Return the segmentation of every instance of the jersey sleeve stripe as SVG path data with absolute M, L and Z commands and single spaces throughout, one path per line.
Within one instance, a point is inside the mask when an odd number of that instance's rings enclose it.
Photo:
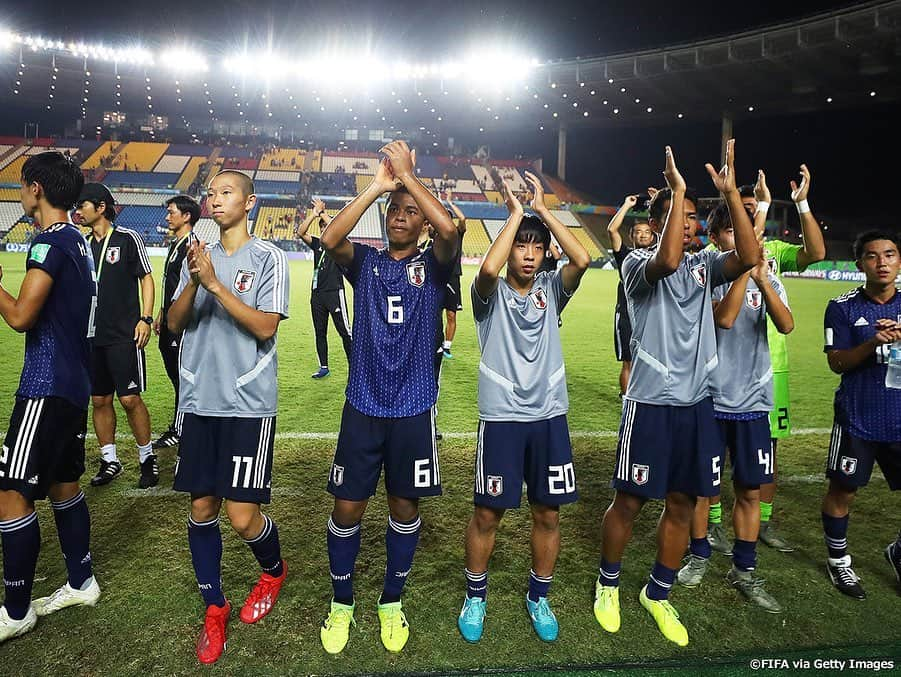
M 129 235 L 134 240 L 142 266 L 146 274 L 152 273 L 152 267 L 143 240 L 137 232 L 130 229 L 117 227 L 116 230 Z
M 287 305 L 285 279 L 285 274 L 287 267 L 287 260 L 284 251 L 270 243 L 259 241 L 261 248 L 266 251 L 272 256 L 274 269 L 272 311 L 275 312 L 286 314 L 288 309 Z

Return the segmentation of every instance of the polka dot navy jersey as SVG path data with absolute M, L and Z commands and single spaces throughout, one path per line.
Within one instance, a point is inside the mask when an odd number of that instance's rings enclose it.
M 871 441 L 890 442 L 901 442 L 901 390 L 886 388 L 885 383 L 889 345 L 878 347 L 868 359 L 857 368 L 843 374 L 835 397 L 836 415 L 855 437 Z M 873 338 L 877 319 L 901 320 L 901 293 L 896 292 L 889 302 L 881 304 L 873 300 L 860 287 L 830 301 L 825 312 L 825 351 L 851 349 Z
M 437 261 L 431 248 L 400 260 L 391 259 L 386 249 L 379 250 L 364 244 L 354 243 L 354 258 L 344 272 L 354 291 L 353 344 L 346 397 L 353 407 L 368 416 L 394 418 L 414 416 L 431 408 L 437 400 L 437 385 L 433 364 L 436 349 L 435 340 L 447 282 L 453 267 L 453 261 L 446 265 Z

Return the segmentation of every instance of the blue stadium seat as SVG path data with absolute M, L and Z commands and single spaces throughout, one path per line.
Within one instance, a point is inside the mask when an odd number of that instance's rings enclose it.
M 149 172 L 138 172 L 110 171 L 105 174 L 103 182 L 109 187 L 170 188 L 176 184 L 180 175 L 179 173 Z
M 138 232 L 144 240 L 146 246 L 162 244 L 165 234 L 165 230 L 160 230 L 166 226 L 165 217 L 167 211 L 165 207 L 160 207 L 136 205 L 128 205 L 122 209 L 115 220 L 115 224 Z

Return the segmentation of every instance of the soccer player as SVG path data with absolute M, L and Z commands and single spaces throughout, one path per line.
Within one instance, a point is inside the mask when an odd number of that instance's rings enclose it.
M 444 337 L 441 348 L 442 359 L 453 359 L 452 348 L 452 343 L 456 333 L 457 323 L 457 312 L 462 310 L 461 278 L 462 274 L 462 241 L 467 229 L 465 216 L 461 209 L 453 202 L 452 194 L 449 190 L 446 196 L 446 202 L 456 219 L 456 226 L 459 237 L 459 245 L 452 276 L 448 283 L 444 306 L 446 321 Z
M 318 220 L 323 230 L 332 220 L 325 211 L 325 202 L 314 198 L 298 231 L 298 235 L 313 252 L 314 269 L 311 287 L 311 311 L 314 329 L 319 368 L 311 377 L 315 379 L 322 379 L 329 375 L 328 347 L 327 336 L 329 315 L 342 340 L 346 358 L 350 359 L 352 343 L 350 321 L 348 316 L 343 277 L 334 261 L 323 248 L 320 238 L 308 234 L 312 223 Z
M 847 535 L 850 507 L 858 489 L 868 484 L 874 463 L 878 462 L 890 489 L 901 490 L 901 389 L 889 387 L 886 381 L 888 360 L 892 344 L 901 340 L 901 294 L 895 284 L 901 263 L 897 235 L 872 229 L 857 236 L 853 249 L 858 269 L 866 275 L 865 284 L 830 301 L 825 312 L 825 350 L 830 369 L 842 377 L 834 402 L 835 417 L 827 461 L 828 490 L 822 501 L 822 520 L 828 552 L 827 571 L 832 583 L 841 593 L 860 600 L 867 597 L 852 566 L 848 552 Z M 886 547 L 884 554 L 901 584 L 901 532 L 897 540 Z
M 772 481 L 772 458 L 770 438 L 769 414 L 773 405 L 772 371 L 767 340 L 767 317 L 783 335 L 793 330 L 793 319 L 783 287 L 769 268 L 766 259 L 762 256 L 757 266 L 728 285 L 717 286 L 712 293 L 716 326 L 717 364 L 711 376 L 711 388 L 715 413 L 721 435 L 719 448 L 730 453 L 735 498 L 733 522 L 736 539 L 731 549 L 733 565 L 726 579 L 749 600 L 770 613 L 781 613 L 781 605 L 763 588 L 763 581 L 752 574 L 756 568 L 756 546 L 760 523 L 760 485 Z M 678 581 L 687 587 L 697 587 L 706 572 L 711 554 L 711 545 L 707 539 L 708 500 L 698 497 L 692 527 L 689 561 L 678 573 Z M 720 202 L 708 217 L 707 226 L 710 237 L 720 252 L 732 251 L 735 246 L 734 231 L 727 206 Z
M 627 214 L 637 203 L 638 195 L 630 195 L 625 198 L 623 203 L 606 227 L 611 240 L 613 255 L 620 278 L 617 289 L 617 300 L 615 308 L 614 331 L 614 339 L 616 359 L 622 363 L 619 379 L 620 389 L 620 397 L 624 396 L 628 383 L 632 358 L 630 345 L 632 333 L 622 279 L 622 264 L 633 248 L 625 245 L 620 234 L 620 228 Z M 654 244 L 656 236 L 649 224 L 636 220 L 628 231 L 634 248 L 647 248 Z
M 647 499 L 665 499 L 665 507 L 658 523 L 657 558 L 647 584 L 638 597 L 665 637 L 681 646 L 688 645 L 688 634 L 667 598 L 686 546 L 696 497 L 716 495 L 720 479 L 721 457 L 708 377 L 716 362 L 716 341 L 711 299 L 712 288 L 735 279 L 758 264 L 761 255 L 752 224 L 742 208 L 734 177 L 734 140 L 728 140 L 725 164 L 718 174 L 710 164 L 705 167 L 727 203 L 734 226 L 736 251 L 685 253 L 697 230 L 696 203 L 686 197 L 686 184 L 676 166 L 671 149 L 667 146 L 665 175 L 669 189 L 657 193 L 649 208 L 651 225 L 661 232 L 656 247 L 634 250 L 623 263 L 623 277 L 633 328 L 633 366 L 624 402 L 614 480 L 615 498 L 603 517 L 602 554 L 594 608 L 597 621 L 609 633 L 620 629 L 619 584 L 622 554 L 631 536 L 633 524 Z
M 91 480 L 92 487 L 106 485 L 122 473 L 123 467 L 118 458 L 115 439 L 116 415 L 113 404 L 113 392 L 118 395 L 138 447 L 140 470 L 139 488 L 148 488 L 158 484 L 159 472 L 157 458 L 152 449 L 149 413 L 141 395 L 146 386 L 146 367 L 144 349 L 150 338 L 153 315 L 155 289 L 149 257 L 139 234 L 132 230 L 114 226 L 112 222 L 116 215 L 113 196 L 103 183 L 86 183 L 78 200 L 76 214 L 82 225 L 91 228 L 89 240 L 97 276 L 98 300 L 92 362 L 92 396 L 94 428 L 101 448 L 100 469 Z
M 486 254 L 470 291 L 482 355 L 479 367 L 479 425 L 475 467 L 474 512 L 466 531 L 466 596 L 457 624 L 465 640 L 476 643 L 482 637 L 486 608 L 489 561 L 494 548 L 496 531 L 506 510 L 520 506 L 523 481 L 527 484 L 532 520 L 531 542 L 532 562 L 525 605 L 536 634 L 544 641 L 556 641 L 560 627 L 547 599 L 560 546 L 559 507 L 578 499 L 567 420 L 568 398 L 557 317 L 577 289 L 590 263 L 589 253 L 545 205 L 543 185 L 534 174 L 524 173 L 534 192 L 531 206 L 538 216 L 523 216 L 523 208 L 508 185 L 502 184 L 510 216 Z M 550 244 L 551 233 L 560 243 L 570 262 L 551 273 L 536 271 Z M 506 266 L 505 278 L 499 272 Z
M 167 210 L 166 219 L 172 238 L 164 264 L 162 284 L 163 294 L 161 307 L 154 322 L 153 329 L 159 339 L 159 348 L 167 375 L 173 387 L 175 395 L 175 403 L 172 422 L 169 427 L 152 445 L 155 450 L 179 445 L 180 416 L 178 412 L 179 378 L 179 358 L 181 335 L 170 333 L 167 324 L 167 315 L 179 283 L 182 265 L 187 255 L 190 237 L 201 213 L 200 205 L 192 198 L 186 195 L 180 195 L 169 199 L 166 203 Z
M 85 469 L 85 436 L 90 385 L 90 362 L 96 292 L 93 265 L 84 236 L 68 219 L 68 211 L 74 207 L 84 182 L 80 167 L 58 152 L 45 152 L 29 157 L 22 167 L 20 200 L 25 213 L 39 229 L 28 248 L 25 277 L 17 299 L 0 286 L 0 315 L 12 329 L 26 334 L 24 362 L 16 399 L 0 458 L 0 537 L 2 541 L 5 600 L 0 610 L 0 642 L 25 633 L 34 627 L 38 618 L 72 605 L 95 605 L 101 592 L 92 572 L 89 511 L 78 482 Z M 48 597 L 30 601 L 41 540 L 34 502 L 49 496 L 68 573 L 67 582 Z
M 220 229 L 220 241 L 208 248 L 195 240 L 190 246 L 173 304 L 168 313 L 169 330 L 177 335 L 183 331 L 179 412 L 183 419 L 174 489 L 192 494 L 187 536 L 199 588 L 206 607 L 205 623 L 195 650 L 201 663 L 214 663 L 224 651 L 231 606 L 223 594 L 221 583 L 222 542 L 218 516 L 224 499 L 231 528 L 246 542 L 263 571 L 244 603 L 239 616 L 244 623 L 256 623 L 273 609 L 288 569 L 281 555 L 278 531 L 272 519 L 261 512 L 261 504 L 270 502 L 272 457 L 277 408 L 277 330 L 281 320 L 288 317 L 289 272 L 284 252 L 272 244 L 248 235 L 247 216 L 256 201 L 252 181 L 241 172 L 226 170 L 215 174 L 207 190 L 207 207 Z
M 433 408 L 437 398 L 437 381 L 433 364 L 436 334 L 440 333 L 440 313 L 459 242 L 458 232 L 445 208 L 415 176 L 415 155 L 403 141 L 392 142 L 380 149 L 385 156 L 372 182 L 334 218 L 321 241 L 354 288 L 354 339 L 345 404 L 328 489 L 335 499 L 327 530 L 327 544 L 333 589 L 330 611 L 319 632 L 325 651 L 338 654 L 346 645 L 354 611 L 353 572 L 360 545 L 360 522 L 370 497 L 374 495 L 383 464 L 390 512 L 385 537 L 387 559 L 384 586 L 378 605 L 381 642 L 391 652 L 401 651 L 409 638 L 409 627 L 402 608 L 401 595 L 412 564 L 420 533 L 419 498 L 441 494 Z M 384 192 L 390 192 L 386 213 L 387 248 L 381 250 L 346 239 L 363 214 Z M 436 231 L 433 245 L 421 252 L 416 246 L 426 222 Z

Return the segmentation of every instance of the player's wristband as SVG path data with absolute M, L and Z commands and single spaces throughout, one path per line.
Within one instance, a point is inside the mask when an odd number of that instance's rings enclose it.
M 152 326 L 153 322 L 153 317 L 149 316 L 143 316 L 139 318 L 139 319 L 144 322 L 150 326 Z
M 799 214 L 810 213 L 811 210 L 808 202 L 805 198 L 804 200 L 799 201 L 796 205 Z
M 765 214 L 768 213 L 769 208 L 771 203 L 766 201 L 761 200 L 757 202 L 757 206 L 756 211 L 761 212 Z

